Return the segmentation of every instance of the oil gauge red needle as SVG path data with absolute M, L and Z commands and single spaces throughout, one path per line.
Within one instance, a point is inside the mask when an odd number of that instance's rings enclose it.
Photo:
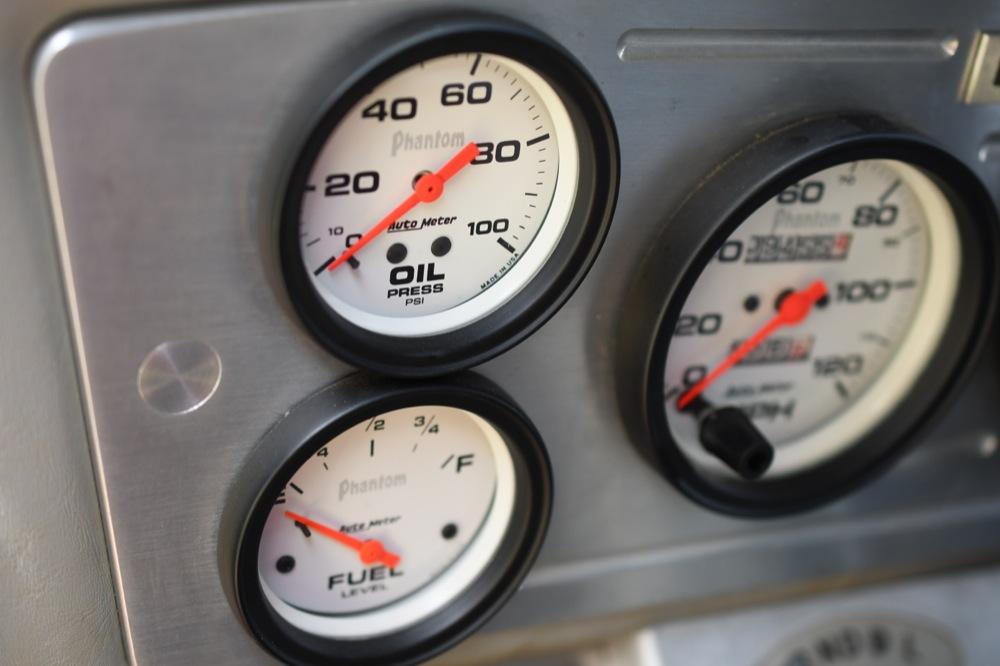
M 476 142 L 469 142 L 436 173 L 426 173 L 418 179 L 414 186 L 414 191 L 400 204 L 371 228 L 357 241 L 328 266 L 327 270 L 332 271 L 345 262 L 349 261 L 356 253 L 400 218 L 420 203 L 429 203 L 437 200 L 444 192 L 444 184 L 475 159 L 479 152 Z
M 397 567 L 401 560 L 400 556 L 386 550 L 380 541 L 373 539 L 363 541 L 291 511 L 285 511 L 284 516 L 289 519 L 302 524 L 335 541 L 357 552 L 361 561 L 365 565 L 380 563 L 390 568 Z
M 813 307 L 828 291 L 825 283 L 821 280 L 816 280 L 807 288 L 791 293 L 782 300 L 777 314 L 755 333 L 744 341 L 718 365 L 702 379 L 681 395 L 677 402 L 678 409 L 683 410 L 713 383 L 752 351 L 768 337 L 781 327 L 799 324 L 809 315 Z

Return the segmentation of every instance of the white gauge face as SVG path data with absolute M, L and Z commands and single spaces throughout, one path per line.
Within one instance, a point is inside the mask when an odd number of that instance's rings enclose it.
M 305 268 L 319 296 L 338 314 L 363 329 L 396 336 L 425 336 L 454 330 L 490 314 L 517 294 L 545 264 L 566 228 L 578 187 L 579 155 L 572 123 L 559 94 L 539 75 L 518 61 L 488 53 L 459 53 L 420 62 L 384 80 L 349 110 L 327 139 L 311 169 L 302 206 L 299 243 Z M 422 175 L 436 174 L 472 142 L 474 159 L 447 176 L 433 200 L 408 201 Z M 368 239 L 365 233 L 389 219 L 388 226 Z
M 275 610 L 292 624 L 315 635 L 351 639 L 389 633 L 421 621 L 448 604 L 483 572 L 499 547 L 513 511 L 515 478 L 511 456 L 500 434 L 482 418 L 461 409 L 441 406 L 420 406 L 388 412 L 350 428 L 319 449 L 292 476 L 272 508 L 263 531 L 258 558 L 258 572 L 264 593 Z
M 724 243 L 697 280 L 685 303 L 671 339 L 665 369 L 665 404 L 670 432 L 686 455 L 703 468 L 727 477 L 734 474 L 700 445 L 697 417 L 677 407 L 680 398 L 775 317 L 783 295 L 822 282 L 827 291 L 801 322 L 776 327 L 740 361 L 709 383 L 701 395 L 714 407 L 739 406 L 775 449 L 774 461 L 765 478 L 779 477 L 816 465 L 855 443 L 898 406 L 937 348 L 951 313 L 960 267 L 960 248 L 954 213 L 938 187 L 919 170 L 895 160 L 862 160 L 825 169 L 791 186 L 750 215 Z

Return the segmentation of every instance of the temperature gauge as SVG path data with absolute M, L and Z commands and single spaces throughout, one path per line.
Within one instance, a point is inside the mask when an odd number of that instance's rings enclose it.
M 483 622 L 511 594 L 532 561 L 543 536 L 550 498 L 548 461 L 536 432 L 513 404 L 486 380 L 468 377 L 444 384 L 400 388 L 377 382 L 346 381 L 311 398 L 285 418 L 262 446 L 303 440 L 270 482 L 251 513 L 238 559 L 241 600 L 249 622 L 280 656 L 309 663 L 332 659 L 344 663 L 395 663 L 411 650 L 422 650 L 422 658 L 450 644 Z M 344 412 L 341 397 L 350 396 L 356 406 Z

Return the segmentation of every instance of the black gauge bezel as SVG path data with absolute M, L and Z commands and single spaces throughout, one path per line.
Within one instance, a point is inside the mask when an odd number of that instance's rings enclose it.
M 355 374 L 332 385 L 300 403 L 269 431 L 257 447 L 262 450 L 289 450 L 255 499 L 240 533 L 235 572 L 237 602 L 252 633 L 272 653 L 289 664 L 310 665 L 333 663 L 356 666 L 420 663 L 458 643 L 490 619 L 514 593 L 535 560 L 543 542 L 552 506 L 552 479 L 550 462 L 540 434 L 519 407 L 497 386 L 479 376 L 467 373 L 453 377 L 418 383 L 403 383 Z M 395 632 L 364 639 L 334 639 L 320 637 L 301 630 L 282 618 L 266 600 L 258 576 L 258 553 L 264 525 L 278 495 L 296 471 L 325 444 L 351 427 L 385 412 L 420 405 L 450 406 L 469 411 L 485 419 L 501 433 L 514 461 L 516 488 L 512 517 L 498 551 L 483 573 L 444 608 L 412 625 Z
M 393 376 L 416 377 L 440 375 L 479 364 L 518 344 L 555 314 L 576 289 L 595 260 L 609 228 L 618 193 L 619 155 L 616 131 L 608 107 L 595 83 L 571 55 L 542 33 L 519 24 L 493 17 L 424 22 L 424 26 L 374 42 L 395 44 L 334 93 L 323 114 L 303 144 L 284 191 L 279 238 L 279 254 L 285 282 L 295 308 L 309 331 L 330 353 L 352 364 Z M 354 105 L 378 83 L 419 62 L 439 56 L 465 52 L 495 53 L 515 59 L 536 71 L 557 91 L 569 112 L 580 151 L 580 169 L 577 196 L 565 230 L 548 260 L 529 282 L 499 308 L 457 330 L 425 336 L 407 337 L 376 333 L 355 325 L 329 307 L 314 287 L 303 264 L 298 232 L 303 195 L 314 161 L 332 131 Z
M 716 169 L 681 206 L 644 262 L 625 305 L 633 312 L 644 312 L 625 325 L 621 384 L 643 383 L 638 389 L 626 388 L 622 393 L 623 408 L 642 425 L 633 430 L 645 451 L 664 475 L 688 497 L 718 512 L 747 517 L 778 516 L 810 509 L 843 495 L 885 470 L 913 444 L 966 376 L 982 346 L 996 299 L 997 213 L 991 197 L 974 173 L 963 163 L 924 137 L 875 116 L 846 114 L 805 120 L 767 135 Z M 790 185 L 822 169 L 861 159 L 894 159 L 908 163 L 927 175 L 942 191 L 955 213 L 961 244 L 960 289 L 942 340 L 950 341 L 938 347 L 904 398 L 880 424 L 833 458 L 805 471 L 775 480 L 746 481 L 703 472 L 683 453 L 670 434 L 664 402 L 664 370 L 672 330 L 693 286 L 720 246 L 752 212 Z

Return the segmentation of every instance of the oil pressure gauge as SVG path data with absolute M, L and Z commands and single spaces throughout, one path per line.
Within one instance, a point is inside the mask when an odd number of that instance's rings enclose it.
M 535 557 L 544 534 L 552 495 L 548 460 L 538 434 L 517 407 L 492 384 L 471 376 L 433 384 L 397 386 L 381 381 L 352 378 L 311 397 L 285 417 L 260 446 L 261 452 L 289 452 L 255 501 L 238 550 L 237 581 L 241 607 L 250 626 L 266 646 L 290 663 L 387 664 L 420 661 L 452 644 L 483 623 L 511 595 Z
M 362 67 L 360 74 L 343 86 L 307 141 L 287 186 L 281 231 L 281 256 L 292 299 L 307 326 L 326 347 L 345 360 L 386 373 L 409 376 L 438 374 L 484 360 L 516 343 L 547 319 L 571 293 L 593 260 L 607 229 L 617 190 L 617 146 L 609 114 L 595 86 L 568 54 L 539 34 L 503 23 L 462 22 L 436 26 L 428 36 L 412 35 Z
M 670 226 L 672 244 L 685 237 L 696 248 L 673 284 L 666 275 L 642 275 L 643 284 L 668 284 L 670 292 L 653 297 L 663 299 L 646 363 L 643 403 L 650 449 L 668 475 L 692 496 L 713 506 L 738 513 L 776 513 L 807 507 L 845 490 L 893 458 L 935 410 L 973 356 L 992 301 L 992 265 L 996 221 L 992 203 L 974 175 L 958 161 L 920 139 L 872 118 L 838 118 L 804 123 L 767 137 L 722 169 L 681 209 Z M 649 265 L 670 265 L 659 253 Z M 720 192 L 747 194 L 725 200 Z

